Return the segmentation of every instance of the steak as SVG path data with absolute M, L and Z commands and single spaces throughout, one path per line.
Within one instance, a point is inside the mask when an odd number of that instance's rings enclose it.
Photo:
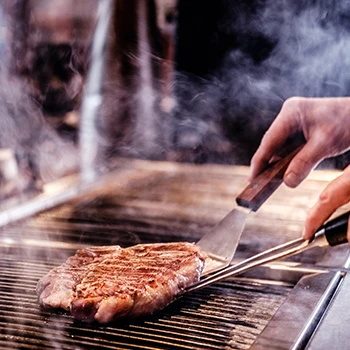
M 78 251 L 74 256 L 68 258 L 64 264 L 51 270 L 48 274 L 40 279 L 37 285 L 37 291 L 40 303 L 43 307 L 68 309 L 74 317 L 80 320 L 95 321 L 102 323 L 107 323 L 115 319 L 136 317 L 152 313 L 165 307 L 182 291 L 199 280 L 200 274 L 204 266 L 205 257 L 198 246 L 185 242 L 175 243 L 141 244 L 126 248 L 118 246 L 107 246 L 86 248 Z

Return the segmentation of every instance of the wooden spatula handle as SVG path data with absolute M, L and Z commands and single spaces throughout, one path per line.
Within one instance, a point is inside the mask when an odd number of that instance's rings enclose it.
M 300 146 L 298 148 L 283 158 L 276 162 L 272 163 L 261 173 L 240 193 L 236 199 L 237 205 L 248 208 L 256 212 L 260 207 L 271 195 L 279 186 L 283 181 L 283 176 L 289 164 L 293 158 L 300 149 Z

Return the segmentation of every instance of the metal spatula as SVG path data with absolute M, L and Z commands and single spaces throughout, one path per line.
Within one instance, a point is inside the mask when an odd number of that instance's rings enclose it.
M 247 216 L 251 211 L 257 211 L 260 207 L 280 185 L 283 181 L 283 176 L 286 169 L 292 159 L 299 149 L 298 149 L 277 162 L 273 163 L 260 174 L 256 178 L 252 183 L 250 183 L 236 199 L 237 206 L 214 227 L 213 230 L 204 235 L 197 243 L 208 255 L 202 275 L 202 276 L 219 270 L 229 265 L 233 258 L 235 253 L 242 233 L 244 229 Z

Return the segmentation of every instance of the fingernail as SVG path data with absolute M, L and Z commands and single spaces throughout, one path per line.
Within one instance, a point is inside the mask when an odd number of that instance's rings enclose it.
M 298 185 L 299 181 L 299 177 L 293 172 L 290 172 L 284 176 L 284 182 L 285 182 L 287 186 L 292 187 L 296 187 Z

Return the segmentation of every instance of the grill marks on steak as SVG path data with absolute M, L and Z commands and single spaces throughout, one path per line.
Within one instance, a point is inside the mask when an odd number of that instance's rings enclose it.
M 106 323 L 118 318 L 140 316 L 152 313 L 165 307 L 185 288 L 198 281 L 204 265 L 204 256 L 201 252 L 199 247 L 190 243 L 180 242 L 176 243 L 142 244 L 123 249 L 118 246 L 96 247 L 78 250 L 75 256 L 71 257 L 62 265 L 52 270 L 38 282 L 37 291 L 40 303 L 44 306 L 70 310 L 73 316 L 81 320 L 97 321 L 101 323 Z

